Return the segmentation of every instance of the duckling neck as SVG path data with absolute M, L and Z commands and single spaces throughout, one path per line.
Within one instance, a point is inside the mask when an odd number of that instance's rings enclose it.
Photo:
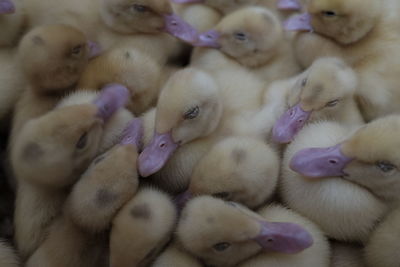
M 237 60 L 240 64 L 245 66 L 249 68 L 257 68 L 265 65 L 270 64 L 279 58 L 286 52 L 288 51 L 287 46 L 288 45 L 276 45 L 275 47 L 266 49 L 267 50 L 262 50 L 257 48 L 255 49 L 251 52 L 237 59 Z

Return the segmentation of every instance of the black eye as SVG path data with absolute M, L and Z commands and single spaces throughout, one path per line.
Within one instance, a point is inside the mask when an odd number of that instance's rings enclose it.
M 307 78 L 304 78 L 301 83 L 302 88 L 303 87 L 306 86 L 307 82 Z
M 76 144 L 76 148 L 80 150 L 86 147 L 88 139 L 88 134 L 85 132 L 80 138 Z
M 247 38 L 246 34 L 241 32 L 236 32 L 238 33 L 234 33 L 234 38 L 237 40 L 242 41 L 246 41 L 247 39 Z
M 339 99 L 338 99 L 331 101 L 326 104 L 326 107 L 332 107 L 336 106 L 339 102 Z
M 219 252 L 225 251 L 227 249 L 231 246 L 231 244 L 224 242 L 216 244 L 213 247 L 213 249 Z
M 326 17 L 335 17 L 337 15 L 336 12 L 332 11 L 322 11 L 321 14 Z
M 216 193 L 211 196 L 213 196 L 217 198 L 224 199 L 226 200 L 227 199 L 231 196 L 231 194 L 227 192 L 218 192 L 220 193 Z
M 132 7 L 133 10 L 137 12 L 144 13 L 149 11 L 149 8 L 147 6 L 136 4 L 135 3 Z
M 190 120 L 195 118 L 199 115 L 200 111 L 199 107 L 197 106 L 195 107 L 190 109 L 186 112 L 184 114 L 183 118 L 186 120 Z
M 79 55 L 81 52 L 83 48 L 83 45 L 77 45 L 79 46 L 74 46 L 76 47 L 72 48 L 71 53 L 73 55 Z
M 376 163 L 376 165 L 381 171 L 386 173 L 391 171 L 397 168 L 396 167 L 396 166 L 390 163 L 391 162 L 384 161 L 380 161 Z

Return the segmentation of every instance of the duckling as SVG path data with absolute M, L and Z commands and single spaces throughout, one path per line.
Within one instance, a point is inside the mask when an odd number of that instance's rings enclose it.
M 166 72 L 166 68 L 157 63 L 153 58 L 148 55 L 144 54 L 139 50 L 128 47 L 119 47 L 108 51 L 90 62 L 83 73 L 77 87 L 80 88 L 85 88 L 98 90 L 103 86 L 110 83 L 119 83 L 124 85 L 129 89 L 131 97 L 130 103 L 128 104 L 130 111 L 139 116 L 151 107 L 155 105 L 162 84 L 167 77 L 163 77 L 162 73 Z
M 87 40 L 83 33 L 69 26 L 59 25 L 50 25 L 36 28 L 24 36 L 18 48 L 18 64 L 25 76 L 28 83 L 28 87 L 24 91 L 16 104 L 11 133 L 11 144 L 20 131 L 25 122 L 32 118 L 42 115 L 53 108 L 66 92 L 73 90 L 80 77 L 81 74 L 88 61 L 89 55 L 89 50 L 87 44 Z
M 70 221 L 70 218 L 66 216 L 59 216 L 54 221 L 49 228 L 44 241 L 35 251 L 31 257 L 27 260 L 24 266 L 29 267 L 52 267 L 56 266 L 63 267 L 103 267 L 107 266 L 106 257 L 107 252 L 106 247 L 107 237 L 103 234 L 94 235 L 80 228 Z
M 219 142 L 212 147 L 195 166 L 191 179 L 189 187 L 189 192 L 194 195 L 201 195 L 206 194 L 232 201 L 238 202 L 250 208 L 255 209 L 272 197 L 277 186 L 279 170 L 279 157 L 276 151 L 262 141 L 256 139 L 244 137 L 229 137 Z
M 101 250 L 106 242 L 104 234 L 118 210 L 134 195 L 138 186 L 138 180 L 136 168 L 132 163 L 136 158 L 138 145 L 141 135 L 140 122 L 135 118 L 126 128 L 122 135 L 120 143 L 108 152 L 97 157 L 74 186 L 63 208 L 63 215 L 53 223 L 45 240 L 28 261 L 27 266 L 99 266 L 93 263 L 99 258 Z M 82 251 L 87 252 L 82 256 Z
M 278 79 L 282 79 L 290 77 L 298 73 L 301 70 L 294 56 L 290 41 L 287 39 L 280 22 L 276 15 L 267 9 L 259 7 L 247 7 L 234 12 L 223 18 L 219 24 L 212 30 L 204 33 L 199 36 L 200 40 L 198 45 L 209 47 L 218 47 L 220 51 L 244 67 L 255 73 L 259 78 L 268 83 Z
M 282 212 L 276 212 L 275 208 L 271 208 L 272 216 L 267 219 L 233 202 L 228 202 L 208 196 L 201 196 L 190 201 L 183 210 L 177 229 L 177 236 L 178 240 L 185 250 L 198 257 L 207 265 L 220 266 L 235 266 L 243 261 L 264 251 L 266 255 L 287 255 L 287 257 L 296 257 L 308 249 L 313 249 L 313 241 L 321 252 L 321 257 L 329 258 L 329 251 L 327 242 L 319 231 L 314 232 L 313 224 L 297 215 L 293 215 L 284 208 L 279 208 Z
M 222 16 L 219 12 L 212 8 L 203 4 L 192 4 L 188 5 L 174 4 L 173 2 L 173 7 L 180 16 L 191 25 L 199 32 L 204 32 L 212 28 L 220 21 Z
M 15 46 L 19 38 L 23 31 L 25 24 L 25 13 L 23 9 L 21 0 L 0 0 L 0 27 L 2 30 L 0 37 L 0 48 L 11 47 Z
M 192 170 L 194 165 L 216 140 L 222 136 L 233 135 L 232 119 L 239 114 L 251 110 L 260 105 L 263 88 L 263 83 L 259 81 L 253 76 L 242 71 L 235 72 L 231 70 L 221 70 L 213 76 L 203 71 L 193 68 L 188 68 L 177 72 L 168 80 L 161 92 L 157 103 L 154 133 L 152 138 L 138 158 L 138 169 L 141 176 L 146 177 L 156 173 L 155 179 L 159 182 L 170 183 L 169 191 L 177 193 L 183 191 L 187 188 Z M 242 85 L 247 87 L 248 91 L 242 90 Z M 215 82 L 224 81 L 222 85 Z
M 103 131 L 102 125 L 124 104 L 124 100 L 128 95 L 127 89 L 121 86 L 111 85 L 102 91 L 93 103 L 69 106 L 57 109 L 42 116 L 27 122 L 16 139 L 11 154 L 11 164 L 18 181 L 15 215 L 15 241 L 22 258 L 26 259 L 38 246 L 42 241 L 47 228 L 53 219 L 60 211 L 60 207 L 63 203 L 68 193 L 68 187 L 75 183 L 81 173 L 87 168 L 91 161 L 97 154 Z
M 390 213 L 376 229 L 372 234 L 366 246 L 365 251 L 365 259 L 368 267 L 393 267 L 398 266 L 400 261 L 400 257 L 398 253 L 399 249 L 398 239 L 400 236 L 400 209 L 395 209 Z
M 137 190 L 139 182 L 135 163 L 137 158 L 137 151 L 140 147 L 141 138 L 142 134 L 141 123 L 140 119 L 134 119 L 128 125 L 122 134 L 120 144 L 116 146 L 109 151 L 97 157 L 92 164 L 80 179 L 74 186 L 68 198 L 64 211 L 71 218 L 74 223 L 88 231 L 99 232 L 106 230 L 118 210 L 129 200 L 133 197 Z
M 0 240 L 0 265 L 6 267 L 16 267 L 20 266 L 19 260 L 16 254 L 16 253 L 9 245 L 4 242 Z
M 331 262 L 331 267 L 365 267 L 363 259 L 363 252 L 362 247 L 356 244 L 349 244 L 341 242 L 331 242 L 332 253 Z M 379 265 L 374 265 L 377 266 Z
M 158 255 L 169 240 L 176 222 L 177 216 L 175 206 L 166 194 L 160 191 L 149 188 L 142 188 L 118 213 L 113 221 L 110 237 L 110 267 L 141 266 L 148 266 L 151 261 Z
M 199 261 L 194 257 L 179 247 L 179 244 L 173 243 L 167 247 L 157 258 L 151 266 L 152 267 L 186 267 L 190 266 L 191 267 L 201 267 L 203 266 L 200 261 Z
M 376 120 L 366 125 L 333 147 L 310 150 L 305 149 L 294 156 L 290 164 L 293 169 L 308 177 L 314 178 L 335 177 L 341 177 L 342 179 L 355 184 L 367 190 L 390 207 L 396 207 L 400 202 L 400 198 L 398 192 L 400 192 L 400 186 L 398 168 L 400 165 L 400 156 L 395 148 L 394 150 L 397 139 L 394 134 L 400 126 L 400 117 L 397 115 L 391 115 Z M 320 165 L 323 163 L 327 165 Z
M 399 70 L 397 52 L 400 48 L 400 36 L 398 32 L 398 11 L 400 7 L 398 1 L 387 0 L 380 2 L 369 0 L 360 6 L 358 1 L 347 1 L 343 0 L 327 1 L 310 0 L 307 5 L 309 19 L 303 21 L 311 25 L 316 34 L 324 37 L 329 42 L 333 43 L 324 47 L 335 47 L 332 52 L 341 54 L 348 64 L 354 68 L 359 77 L 360 84 L 357 93 L 358 102 L 361 107 L 364 118 L 369 121 L 376 118 L 399 111 L 398 103 L 400 98 L 400 92 L 398 88 L 398 74 Z M 298 39 L 306 43 L 294 44 L 303 50 L 296 49 L 299 57 L 308 57 L 311 53 L 313 59 L 332 53 L 324 49 L 316 49 L 316 44 L 309 44 L 315 37 Z M 317 38 L 317 43 L 321 42 L 321 38 Z
M 278 143 L 289 143 L 304 126 L 306 123 L 321 120 L 331 120 L 350 125 L 359 125 L 363 124 L 363 119 L 355 101 L 354 96 L 358 83 L 357 76 L 352 69 L 341 60 L 337 58 L 320 58 L 314 62 L 312 66 L 301 75 L 283 82 L 278 82 L 270 86 L 268 94 L 275 94 L 274 90 L 279 91 L 285 90 L 285 98 L 281 105 L 288 108 L 275 123 L 272 134 L 272 139 Z M 282 88 L 282 83 L 286 83 L 285 88 Z M 270 101 L 276 101 L 272 96 Z
M 338 153 L 326 165 L 315 165 L 319 156 L 327 160 L 332 158 L 324 157 L 324 153 L 315 154 L 315 158 L 311 158 L 312 154 L 308 155 L 300 155 L 300 150 L 310 147 L 328 147 L 342 142 L 361 126 L 347 126 L 334 122 L 322 122 L 307 125 L 287 148 L 284 155 L 283 160 L 280 190 L 282 201 L 290 208 L 309 218 L 319 225 L 324 232 L 330 237 L 340 241 L 365 242 L 379 219 L 387 212 L 386 204 L 367 189 L 354 183 L 341 178 L 345 174 L 332 171 L 331 165 L 346 163 L 347 158 L 339 162 L 338 146 L 332 148 L 325 153 Z M 317 180 L 308 178 L 312 174 L 318 174 L 318 168 L 325 171 L 328 176 L 334 178 Z M 371 146 L 371 140 L 363 147 L 366 148 Z M 360 166 L 354 176 L 364 169 Z M 365 156 L 373 156 L 368 152 L 363 152 Z M 313 171 L 305 173 L 305 170 Z M 366 172 L 361 175 L 364 176 Z
M 329 266 L 330 258 L 330 246 L 324 235 L 316 225 L 307 219 L 279 205 L 273 204 L 274 205 L 267 206 L 258 211 L 258 213 L 268 220 L 273 221 L 285 221 L 292 222 L 305 227 L 305 229 L 312 233 L 314 242 L 311 247 L 299 253 L 292 255 L 288 255 L 272 252 L 262 253 L 238 265 L 238 267 L 259 267 L 268 266 L 275 267 L 310 266 Z
M 186 42 L 194 42 L 197 38 L 197 32 L 187 23 L 174 13 L 171 5 L 168 0 L 154 0 L 148 1 L 140 0 L 130 1 L 126 0 L 110 1 L 101 0 L 95 1 L 85 0 L 87 1 L 70 1 L 67 3 L 63 1 L 51 1 L 51 8 L 49 4 L 39 0 L 27 0 L 25 4 L 29 10 L 29 17 L 33 25 L 41 25 L 46 24 L 61 23 L 81 28 L 90 39 L 96 41 L 104 51 L 121 44 L 129 44 L 153 56 L 162 63 L 165 63 L 169 58 L 178 56 L 181 52 L 182 48 L 182 43 L 175 38 L 184 40 Z M 48 13 L 49 7 L 52 11 L 51 15 Z

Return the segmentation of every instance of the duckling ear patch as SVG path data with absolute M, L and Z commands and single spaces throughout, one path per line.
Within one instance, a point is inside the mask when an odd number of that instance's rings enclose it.
M 31 142 L 25 146 L 22 152 L 22 159 L 29 161 L 37 160 L 38 159 L 44 155 L 44 152 L 40 145 L 34 142 Z
M 242 149 L 237 148 L 232 151 L 232 156 L 235 162 L 238 164 L 242 162 L 246 159 L 247 155 L 246 151 Z
M 97 203 L 99 207 L 104 207 L 115 201 L 117 199 L 117 195 L 116 195 L 108 190 L 106 189 L 99 189 L 96 195 L 96 203 Z
M 37 35 L 36 35 L 32 37 L 32 42 L 36 45 L 44 45 L 45 43 L 44 39 L 41 37 Z
M 142 203 L 144 204 L 140 204 L 133 207 L 130 212 L 131 216 L 135 219 L 139 219 L 148 220 L 151 218 L 151 211 L 149 205 L 146 203 Z

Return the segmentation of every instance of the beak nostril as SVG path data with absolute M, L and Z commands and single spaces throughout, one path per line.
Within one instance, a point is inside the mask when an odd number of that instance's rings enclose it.
M 161 143 L 159 146 L 161 148 L 163 148 L 167 145 L 165 143 Z
M 273 242 L 275 240 L 271 239 L 268 239 L 267 242 Z
M 337 160 L 333 159 L 329 160 L 329 163 L 333 164 L 337 164 L 338 163 Z

